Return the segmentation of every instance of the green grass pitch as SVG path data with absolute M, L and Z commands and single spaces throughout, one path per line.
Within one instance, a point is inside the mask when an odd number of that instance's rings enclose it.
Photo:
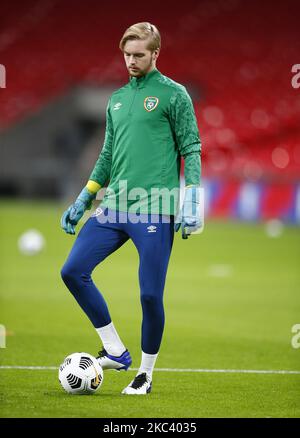
M 121 391 L 135 375 L 134 370 L 119 373 L 112 371 L 105 372 L 103 385 L 97 393 L 91 396 L 74 396 L 64 393 L 59 384 L 56 370 L 5 369 L 4 366 L 59 366 L 66 355 L 80 350 L 96 355 L 100 347 L 99 338 L 88 320 L 64 285 L 60 277 L 60 270 L 75 238 L 65 234 L 59 224 L 61 214 L 65 206 L 48 203 L 21 203 L 2 201 L 0 210 L 1 256 L 1 276 L 0 321 L 7 329 L 6 348 L 0 349 L 0 391 L 0 417 L 97 417 L 101 418 L 132 417 L 198 417 L 300 417 L 300 374 L 267 374 L 158 371 L 154 373 L 153 392 L 147 397 L 121 396 Z M 300 230 L 292 226 L 285 228 L 281 237 L 269 239 L 262 224 L 254 225 L 229 222 L 208 221 L 203 234 L 184 241 L 176 235 L 170 262 L 165 292 L 166 327 L 157 367 L 173 369 L 300 370 L 300 349 L 291 348 L 292 326 L 300 321 Z M 138 258 L 135 248 L 129 241 L 95 270 L 94 280 L 106 297 L 114 323 L 133 356 L 132 367 L 138 368 L 140 359 L 140 333 L 141 313 L 137 272 Z M 37 256 L 27 257 L 18 253 L 17 240 L 20 234 L 30 228 L 37 228 L 45 235 L 47 248 Z

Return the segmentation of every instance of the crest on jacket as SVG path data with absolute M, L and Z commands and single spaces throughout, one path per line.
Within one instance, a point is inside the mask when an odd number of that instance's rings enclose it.
M 144 101 L 144 108 L 149 112 L 154 110 L 157 106 L 159 102 L 159 99 L 156 97 L 146 97 Z

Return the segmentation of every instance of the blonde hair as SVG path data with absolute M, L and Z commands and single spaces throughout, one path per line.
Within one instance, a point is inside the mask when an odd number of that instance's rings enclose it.
M 121 39 L 119 47 L 123 52 L 125 44 L 129 40 L 149 40 L 147 47 L 147 49 L 153 52 L 161 47 L 161 37 L 157 27 L 152 24 L 148 22 L 140 22 L 142 23 L 137 23 L 131 26 L 126 30 Z

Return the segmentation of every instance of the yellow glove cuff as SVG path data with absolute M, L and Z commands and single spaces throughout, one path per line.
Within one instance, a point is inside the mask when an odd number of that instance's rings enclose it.
M 96 182 L 92 180 L 89 180 L 86 186 L 87 190 L 93 194 L 97 193 L 100 189 L 101 187 L 101 185 Z

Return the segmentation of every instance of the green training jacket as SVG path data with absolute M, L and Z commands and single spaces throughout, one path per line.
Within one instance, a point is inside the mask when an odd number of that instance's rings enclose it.
M 127 84 L 113 93 L 108 102 L 106 113 L 106 128 L 104 145 L 89 179 L 95 181 L 103 187 L 108 180 L 109 182 L 101 207 L 136 213 L 176 214 L 178 206 L 181 156 L 185 158 L 185 184 L 200 184 L 201 159 L 200 161 L 201 144 L 192 101 L 185 87 L 162 74 L 155 68 L 145 76 L 139 78 L 131 77 Z

